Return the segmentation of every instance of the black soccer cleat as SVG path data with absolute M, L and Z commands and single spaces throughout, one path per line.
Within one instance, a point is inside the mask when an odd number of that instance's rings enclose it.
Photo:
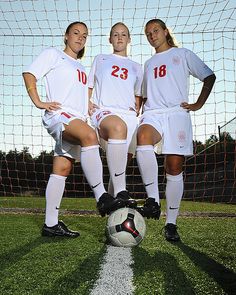
M 108 215 L 112 212 L 120 208 L 124 207 L 123 201 L 119 199 L 113 197 L 107 193 L 103 193 L 101 197 L 99 199 L 97 203 L 97 208 L 101 216 L 103 217 L 107 214 Z
M 69 229 L 68 228 L 62 221 L 59 221 L 55 226 L 49 227 L 45 224 L 43 225 L 42 232 L 42 236 L 53 237 L 64 237 L 75 238 L 80 236 L 80 233 L 77 231 L 73 231 Z
M 147 198 L 145 202 L 143 207 L 138 207 L 137 209 L 140 214 L 144 217 L 156 219 L 159 219 L 160 217 L 161 211 L 161 207 L 157 202 L 156 203 L 154 198 Z
M 177 231 L 177 227 L 176 225 L 171 223 L 167 223 L 164 228 L 164 232 L 166 240 L 171 242 L 175 242 L 180 241 L 180 237 Z
M 119 192 L 116 197 L 118 199 L 122 200 L 124 205 L 122 206 L 124 207 L 135 208 L 137 207 L 137 203 L 136 200 L 132 199 L 130 196 L 128 191 L 124 190 L 124 191 Z

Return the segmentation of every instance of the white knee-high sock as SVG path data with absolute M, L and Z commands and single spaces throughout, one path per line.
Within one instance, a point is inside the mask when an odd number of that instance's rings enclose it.
M 96 201 L 98 201 L 100 197 L 105 191 L 104 185 L 103 182 L 103 168 L 101 160 L 99 150 L 99 146 L 97 145 L 93 145 L 95 146 L 82 147 L 81 150 L 81 165 L 86 178 L 91 188 L 92 189 L 96 199 Z
M 125 190 L 126 190 L 126 176 L 127 154 L 127 141 L 125 140 L 112 139 L 108 139 L 107 150 L 106 152 L 107 156 L 107 162 L 110 174 L 114 189 L 114 196 L 116 196 L 118 192 Z
M 151 145 L 143 145 L 141 146 L 137 146 L 136 152 L 136 156 L 139 169 L 147 194 L 148 198 L 154 198 L 157 203 L 160 203 L 159 197 L 158 178 L 158 166 L 153 146 Z
M 46 207 L 45 220 L 45 224 L 50 227 L 55 226 L 58 222 L 58 218 L 59 210 L 62 198 L 64 192 L 65 186 L 66 177 L 54 174 L 51 174 L 46 188 Z
M 169 223 L 176 224 L 177 217 L 179 212 L 180 203 L 183 195 L 184 186 L 183 181 L 183 175 L 182 171 L 179 175 L 175 175 L 175 176 L 168 174 L 166 174 L 167 183 L 166 184 L 166 224 Z

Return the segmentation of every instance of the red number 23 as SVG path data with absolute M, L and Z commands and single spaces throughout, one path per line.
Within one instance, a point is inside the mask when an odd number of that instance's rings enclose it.
M 115 65 L 114 66 L 113 64 L 112 69 L 114 69 L 111 74 L 112 76 L 120 78 L 124 80 L 126 80 L 128 77 L 128 69 L 124 68 L 119 69 L 121 68 L 120 67 Z M 118 72 L 122 71 L 121 72 L 121 73 Z

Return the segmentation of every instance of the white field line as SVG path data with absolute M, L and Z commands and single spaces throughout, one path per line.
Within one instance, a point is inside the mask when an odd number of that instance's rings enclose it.
M 133 263 L 132 254 L 131 248 L 116 247 L 108 245 L 107 247 L 107 251 L 105 255 L 103 264 L 102 264 L 98 279 L 90 295 L 112 295 L 110 294 L 119 295 L 132 295 L 134 290 L 133 281 L 132 283 L 133 277 L 133 272 L 131 268 L 131 264 Z

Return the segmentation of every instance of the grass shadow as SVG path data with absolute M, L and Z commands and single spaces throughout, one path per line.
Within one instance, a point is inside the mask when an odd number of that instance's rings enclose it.
M 72 294 L 89 295 L 93 287 L 95 282 L 98 278 L 99 274 L 101 260 L 105 253 L 106 245 L 98 252 L 90 256 L 81 263 L 77 268 L 56 280 L 51 286 L 47 289 L 42 290 L 41 295 L 53 295 L 58 294 L 56 295 Z
M 224 290 L 225 294 L 231 295 L 236 294 L 236 274 L 232 271 L 228 269 L 224 266 L 213 259 L 209 257 L 205 254 L 197 250 L 192 248 L 185 244 L 181 242 L 174 244 L 182 250 L 182 252 L 188 256 L 194 264 L 200 268 L 216 281 L 221 287 Z
M 50 244 L 67 242 L 68 240 L 69 239 L 58 237 L 53 238 L 43 237 L 38 237 L 30 242 L 18 247 L 16 247 L 7 252 L 5 252 L 1 255 L 0 256 L 0 273 L 5 271 L 4 270 L 7 268 L 21 260 L 22 258 L 23 257 L 31 252 L 35 249 L 43 244 Z
M 160 294 L 160 290 L 166 292 L 161 294 L 183 294 L 190 295 L 195 294 L 194 289 L 191 283 L 187 278 L 184 272 L 179 266 L 178 262 L 174 256 L 167 253 L 161 251 L 157 251 L 154 256 L 151 255 L 141 247 L 133 248 L 133 255 L 135 263 L 133 264 L 134 277 L 138 279 L 135 283 L 137 290 L 137 294 Z M 155 289 L 155 293 L 149 293 L 148 292 L 148 286 L 152 286 L 151 292 Z M 153 274 L 160 273 L 160 278 L 159 282 L 156 274 L 153 278 L 152 272 Z M 146 282 L 148 284 L 145 286 Z M 145 293 L 141 293 L 145 291 L 146 289 Z M 164 287 L 163 285 L 164 280 Z

